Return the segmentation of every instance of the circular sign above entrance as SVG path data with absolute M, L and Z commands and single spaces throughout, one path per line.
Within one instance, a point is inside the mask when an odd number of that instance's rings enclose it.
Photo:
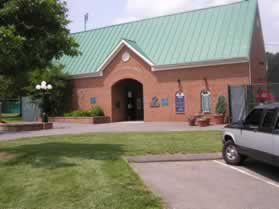
M 130 54 L 128 52 L 124 52 L 122 55 L 122 61 L 124 62 L 128 62 L 130 58 Z

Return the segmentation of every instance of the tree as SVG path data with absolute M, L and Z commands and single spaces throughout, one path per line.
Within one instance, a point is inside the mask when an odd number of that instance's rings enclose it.
M 18 79 L 35 69 L 45 69 L 54 59 L 58 59 L 65 55 L 74 56 L 79 54 L 77 49 L 78 45 L 70 34 L 69 30 L 67 28 L 68 23 L 66 3 L 61 0 L 0 0 L 0 74 L 15 78 L 15 85 Z
M 46 69 L 42 72 L 41 70 L 36 70 L 31 73 L 30 78 L 30 83 L 26 90 L 31 97 L 34 102 L 38 102 L 43 97 L 42 92 L 35 89 L 35 86 L 43 81 L 45 81 L 53 86 L 53 90 L 50 90 L 47 94 L 45 104 L 39 102 L 41 109 L 45 109 L 48 114 L 55 116 L 62 115 L 66 109 L 67 111 L 68 105 L 66 104 L 70 104 L 69 100 L 70 100 L 72 92 L 71 84 L 68 75 L 63 72 L 63 66 L 59 65 L 51 65 Z
M 21 74 L 13 77 L 13 76 L 0 75 L 0 99 L 12 98 L 14 99 L 19 97 L 25 95 L 24 86 L 25 88 L 28 84 L 28 81 L 29 73 L 25 73 L 24 75 L 23 73 Z
M 270 53 L 267 53 L 268 67 L 268 81 L 271 83 L 279 83 L 279 53 L 274 54 Z
M 0 75 L 0 102 L 2 98 L 3 99 L 8 98 L 13 98 L 17 96 L 14 94 L 14 90 L 12 86 L 13 86 L 12 83 L 13 85 L 13 80 L 10 79 Z
M 225 96 L 221 96 L 223 95 L 219 96 L 218 97 L 216 105 L 215 111 L 217 114 L 224 115 L 226 111 L 226 100 Z

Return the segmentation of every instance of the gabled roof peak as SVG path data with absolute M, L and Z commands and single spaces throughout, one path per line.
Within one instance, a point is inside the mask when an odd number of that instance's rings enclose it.
M 179 12 L 162 15 L 145 18 L 136 20 L 134 20 L 122 23 L 115 24 L 99 27 L 91 29 L 84 31 L 80 31 L 71 33 L 72 35 L 86 33 L 91 32 L 97 30 L 105 29 L 107 28 L 119 26 L 123 25 L 130 24 L 138 22 L 151 20 L 154 19 L 167 17 L 172 16 L 181 15 L 186 13 L 199 12 L 199 11 L 215 9 L 220 7 L 224 7 L 231 6 L 237 4 L 247 3 L 249 1 L 257 3 L 257 0 L 239 0 L 239 1 L 226 4 L 217 5 L 208 7 L 201 8 L 190 10 L 183 11 Z
M 117 46 L 121 40 L 124 41 L 140 54 L 150 61 L 156 66 L 169 66 L 185 64 L 214 62 L 218 60 L 237 60 L 241 58 L 249 59 L 255 20 L 257 9 L 257 0 L 248 0 L 231 4 L 192 11 L 157 17 L 116 25 L 92 30 L 87 32 L 77 33 L 72 35 L 80 45 L 79 49 L 83 55 L 76 57 L 63 56 L 60 61 L 65 67 L 65 71 L 72 75 L 77 75 L 97 72 L 102 64 Z

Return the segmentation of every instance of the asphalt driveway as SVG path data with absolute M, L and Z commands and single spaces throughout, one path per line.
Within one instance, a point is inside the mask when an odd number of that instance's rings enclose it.
M 274 209 L 278 208 L 279 202 L 279 169 L 277 168 L 253 161 L 247 161 L 244 167 L 234 167 L 228 166 L 221 161 L 202 161 L 198 162 L 186 162 L 152 163 L 131 163 L 134 170 L 138 173 L 145 183 L 153 192 L 161 197 L 168 209 L 244 209 Z

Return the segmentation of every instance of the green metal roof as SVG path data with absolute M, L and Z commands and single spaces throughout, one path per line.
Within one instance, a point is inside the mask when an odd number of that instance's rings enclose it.
M 236 3 L 220 6 L 186 12 L 146 19 L 122 24 L 115 25 L 83 32 L 72 34 L 80 45 L 79 49 L 83 55 L 75 57 L 64 56 L 59 62 L 65 66 L 65 71 L 72 75 L 78 75 L 97 72 L 100 67 L 118 45 L 121 40 L 125 40 L 136 50 L 151 61 L 156 65 L 167 65 L 230 59 L 249 57 L 249 53 L 251 45 L 254 21 L 256 16 L 257 0 L 247 0 Z

